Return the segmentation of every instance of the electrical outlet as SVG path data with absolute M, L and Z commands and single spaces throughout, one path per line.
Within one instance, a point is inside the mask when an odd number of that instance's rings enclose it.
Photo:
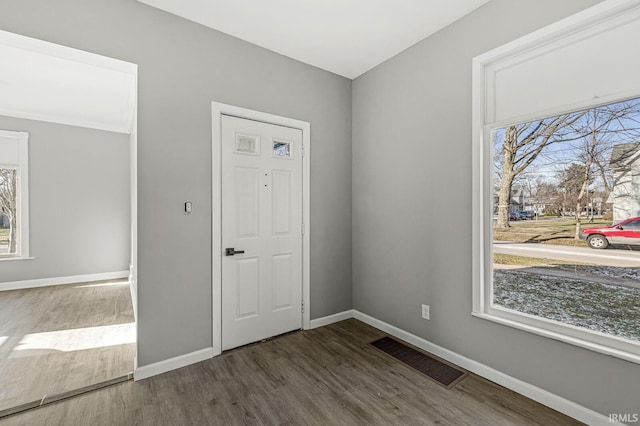
M 430 306 L 428 305 L 422 304 L 422 318 L 428 320 L 430 320 Z

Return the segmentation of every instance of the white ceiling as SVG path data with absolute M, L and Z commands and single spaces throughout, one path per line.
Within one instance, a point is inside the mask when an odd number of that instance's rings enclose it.
M 129 63 L 42 41 L 6 32 L 0 30 L 0 105 L 0 115 L 66 124 L 124 133 L 131 133 L 136 101 L 136 66 Z
M 137 0 L 144 3 L 207 26 L 287 56 L 352 79 L 358 76 L 484 4 L 490 0 Z

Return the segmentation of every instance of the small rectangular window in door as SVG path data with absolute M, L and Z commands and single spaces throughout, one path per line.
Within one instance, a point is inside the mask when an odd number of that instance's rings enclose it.
M 259 136 L 255 136 L 240 134 L 235 134 L 235 152 L 242 154 L 251 154 L 256 155 L 260 153 L 260 140 Z
M 273 141 L 273 156 L 280 158 L 292 158 L 291 151 L 291 146 L 290 142 L 277 141 Z

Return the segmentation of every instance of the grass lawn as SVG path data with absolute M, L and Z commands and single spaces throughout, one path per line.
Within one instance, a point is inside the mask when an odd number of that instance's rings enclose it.
M 557 277 L 523 272 L 494 270 L 494 303 L 505 308 L 620 337 L 640 342 L 640 289 L 623 287 L 588 281 L 588 279 L 575 279 L 564 277 Z
M 494 303 L 505 308 L 631 340 L 640 341 L 640 289 L 637 284 L 640 280 L 640 268 L 600 266 L 567 261 L 527 257 L 494 253 L 494 264 L 521 267 L 516 269 L 494 269 Z
M 575 240 L 575 219 L 571 218 L 542 218 L 538 220 L 514 221 L 510 222 L 511 227 L 507 229 L 494 228 L 494 240 L 499 241 L 527 242 L 531 242 L 560 245 L 577 246 L 587 247 L 586 241 L 580 240 Z M 610 220 L 596 219 L 589 224 L 586 220 L 582 224 L 582 228 L 610 225 Z
M 0 245 L 8 245 L 9 235 L 9 228 L 1 228 L 0 226 Z
M 526 267 L 550 267 L 564 265 L 588 265 L 572 261 L 556 260 L 552 259 L 534 258 L 507 254 L 493 253 L 493 263 L 501 265 L 516 265 Z
M 613 286 L 640 287 L 636 284 L 640 282 L 640 267 L 620 267 L 596 265 L 571 261 L 527 257 L 505 254 L 494 253 L 493 261 L 494 265 L 518 266 L 516 269 L 533 268 L 568 272 L 575 276 L 582 276 L 588 281 L 592 278 L 594 280 L 605 281 Z M 507 268 L 501 272 L 507 274 L 511 271 L 518 273 L 528 271 L 518 271 L 511 268 Z M 498 266 L 497 270 L 503 269 Z M 629 285 L 630 282 L 636 285 Z

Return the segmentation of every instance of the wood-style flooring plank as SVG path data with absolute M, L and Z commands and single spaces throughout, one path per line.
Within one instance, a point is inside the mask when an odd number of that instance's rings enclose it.
M 292 333 L 264 342 L 232 350 L 212 359 L 138 382 L 127 382 L 7 418 L 0 426 L 61 424 L 68 425 L 381 425 L 572 425 L 580 423 L 526 398 L 472 374 L 450 389 L 446 389 L 404 364 L 387 356 L 369 344 L 384 333 L 353 319 L 312 330 Z
M 0 411 L 55 395 L 125 376 L 133 370 L 135 326 L 129 286 L 125 279 L 44 287 L 0 292 L 0 336 L 7 337 L 0 347 Z

